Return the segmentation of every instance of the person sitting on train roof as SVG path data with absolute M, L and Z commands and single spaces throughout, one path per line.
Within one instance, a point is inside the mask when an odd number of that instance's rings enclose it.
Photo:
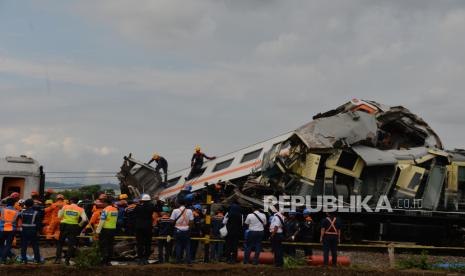
M 191 159 L 191 170 L 188 176 L 185 180 L 189 180 L 193 178 L 195 176 L 200 173 L 204 162 L 204 159 L 213 160 L 217 158 L 215 156 L 211 157 L 208 156 L 202 152 L 200 146 L 195 146 L 195 151 Z
M 155 170 L 159 173 L 160 170 L 162 170 L 164 175 L 164 184 L 168 183 L 167 182 L 168 172 L 168 164 L 167 160 L 163 157 L 156 153 L 154 153 L 151 159 L 147 164 L 148 165 L 155 161 L 157 163 L 157 167 L 156 165 Z

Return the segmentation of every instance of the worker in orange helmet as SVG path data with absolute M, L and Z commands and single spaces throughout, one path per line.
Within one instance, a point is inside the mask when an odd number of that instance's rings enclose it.
M 46 234 L 51 222 L 52 214 L 52 209 L 51 207 L 53 203 L 53 200 L 50 199 L 45 201 L 44 217 L 42 222 L 43 228 L 42 233 L 45 234 Z
M 186 181 L 190 180 L 196 176 L 201 173 L 203 164 L 204 164 L 204 159 L 213 160 L 217 158 L 215 156 L 211 157 L 207 156 L 206 154 L 202 152 L 200 146 L 195 146 L 195 151 L 191 159 L 191 170 L 189 174 L 185 179 Z
M 92 233 L 95 233 L 95 231 L 97 228 L 100 221 L 101 214 L 104 208 L 105 208 L 105 203 L 104 205 L 103 201 L 106 200 L 106 194 L 104 198 L 102 195 L 99 196 L 103 198 L 95 200 L 94 205 L 94 207 L 92 211 L 92 215 L 86 227 L 86 230 L 90 229 Z M 96 236 L 95 239 L 98 239 Z
M 19 205 L 20 195 L 18 192 L 14 192 L 10 194 L 8 198 L 10 198 L 15 201 L 14 206 L 15 209 L 19 211 L 22 211 L 22 208 L 20 204 Z
M 46 233 L 47 239 L 51 239 L 56 238 L 54 239 L 58 240 L 60 233 L 59 227 L 60 223 L 60 219 L 58 218 L 58 214 L 65 204 L 64 199 L 65 201 L 65 197 L 61 194 L 56 195 L 56 202 L 52 204 L 49 208 L 51 208 L 50 211 L 51 212 L 50 217 L 51 217 L 49 226 Z

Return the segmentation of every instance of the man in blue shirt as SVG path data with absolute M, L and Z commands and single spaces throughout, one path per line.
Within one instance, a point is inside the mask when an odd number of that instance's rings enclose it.
M 329 260 L 329 250 L 332 254 L 332 266 L 337 266 L 337 244 L 340 243 L 341 230 L 341 224 L 340 220 L 336 217 L 334 213 L 326 213 L 326 217 L 322 219 L 321 224 L 320 240 L 323 244 L 324 266 L 328 266 Z
M 42 229 L 41 223 L 43 216 L 43 211 L 34 208 L 34 202 L 31 198 L 25 201 L 25 205 L 26 209 L 22 211 L 21 215 L 22 219 L 21 244 L 21 252 L 22 262 L 26 264 L 28 262 L 26 254 L 28 245 L 31 244 L 34 254 L 34 260 L 37 264 L 41 262 L 39 247 L 38 240 L 39 242 L 40 229 Z

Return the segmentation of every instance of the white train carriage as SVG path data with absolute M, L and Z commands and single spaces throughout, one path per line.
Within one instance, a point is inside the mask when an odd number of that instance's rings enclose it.
M 221 181 L 233 181 L 240 178 L 245 177 L 253 171 L 259 171 L 264 154 L 280 143 L 289 138 L 292 132 L 289 132 L 273 138 L 224 155 L 218 157 L 214 160 L 205 162 L 201 174 L 197 175 L 193 178 L 187 181 L 184 179 L 189 175 L 191 168 L 186 168 L 175 172 L 169 173 L 170 177 L 166 188 L 159 194 L 162 199 L 174 197 L 186 186 L 192 186 L 192 191 L 200 190 L 205 187 L 204 183 L 212 184 Z
M 44 176 L 42 168 L 38 162 L 32 158 L 26 156 L 12 157 L 0 158 L 0 168 L 1 198 L 4 198 L 14 192 L 18 192 L 20 194 L 20 198 L 28 198 L 33 191 L 40 192 L 42 193 L 44 188 Z

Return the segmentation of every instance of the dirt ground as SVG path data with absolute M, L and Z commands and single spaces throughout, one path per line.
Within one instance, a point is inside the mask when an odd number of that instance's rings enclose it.
M 238 264 L 234 265 L 230 265 L 222 263 L 212 264 L 195 264 L 191 266 L 167 264 L 155 264 L 144 266 L 138 266 L 130 262 L 126 265 L 121 265 L 110 267 L 100 267 L 89 270 L 85 270 L 74 267 L 67 267 L 63 265 L 53 265 L 48 261 L 46 265 L 37 266 L 31 265 L 26 266 L 22 265 L 18 265 L 0 266 L 0 275 L 19 275 L 23 276 L 30 275 L 65 275 L 69 276 L 78 275 L 117 275 L 121 276 L 126 275 L 134 276 L 139 275 L 151 275 L 160 273 L 165 276 L 176 275 L 187 275 L 191 276 L 199 275 L 204 276 L 215 275 L 234 276 L 289 275 L 295 276 L 328 275 L 458 275 L 458 273 L 450 273 L 432 271 L 398 270 L 394 270 L 389 267 L 389 258 L 387 253 L 375 252 L 345 251 L 339 251 L 340 255 L 348 256 L 351 260 L 351 266 L 337 269 L 327 269 L 320 267 L 305 267 L 293 269 L 278 269 L 265 265 L 255 266 Z M 439 262 L 465 262 L 465 256 L 429 256 L 430 261 Z M 41 254 L 49 260 L 52 259 L 55 253 L 55 247 L 42 247 Z M 415 254 L 396 254 L 396 260 L 406 259 Z M 314 254 L 319 255 L 323 253 L 319 250 L 314 250 Z M 155 253 L 151 259 L 156 259 Z
M 66 267 L 62 265 L 45 265 L 38 267 L 33 265 L 23 266 L 18 265 L 4 266 L 0 266 L 0 275 L 15 275 L 28 276 L 45 275 L 49 276 L 60 275 L 74 276 L 75 275 L 116 275 L 123 276 L 128 275 L 132 276 L 157 274 L 165 276 L 194 276 L 198 275 L 205 276 L 266 276 L 289 275 L 295 276 L 330 275 L 432 275 L 447 275 L 447 273 L 437 272 L 409 271 L 384 270 L 372 269 L 355 269 L 349 268 L 327 269 L 319 267 L 309 267 L 293 269 L 279 269 L 268 266 L 235 265 L 217 264 L 198 264 L 190 267 L 177 265 L 165 265 L 129 266 L 100 267 L 89 270 L 78 269 L 74 267 Z

